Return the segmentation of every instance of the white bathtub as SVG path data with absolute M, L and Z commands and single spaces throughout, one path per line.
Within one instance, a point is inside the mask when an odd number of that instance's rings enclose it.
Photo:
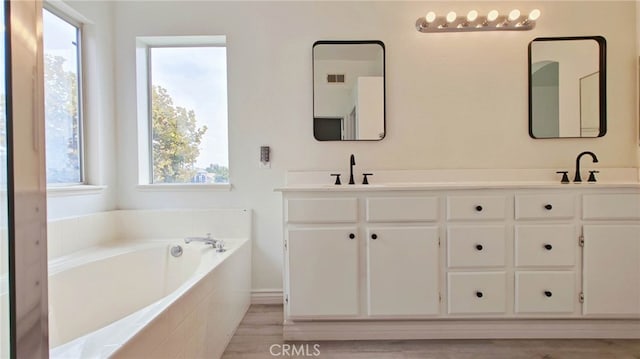
M 50 353 L 52 358 L 71 358 L 138 357 L 142 358 L 178 356 L 189 357 L 219 357 L 240 320 L 248 308 L 250 299 L 250 267 L 251 247 L 248 239 L 226 239 L 226 252 L 218 253 L 210 246 L 199 243 L 186 244 L 180 240 L 116 242 L 85 250 L 50 262 L 49 302 Z M 179 258 L 170 255 L 170 247 L 180 245 L 184 252 Z

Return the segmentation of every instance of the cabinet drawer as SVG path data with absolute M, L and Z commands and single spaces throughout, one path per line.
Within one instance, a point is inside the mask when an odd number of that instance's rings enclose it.
M 574 266 L 576 262 L 576 249 L 578 245 L 578 238 L 576 234 L 576 229 L 574 225 L 517 225 L 515 232 L 515 263 L 517 267 L 566 266 Z
M 420 197 L 416 198 L 369 198 L 366 202 L 366 220 L 369 222 L 407 222 L 434 221 L 438 219 L 438 201 L 437 197 Z
M 452 314 L 481 314 L 494 313 L 498 314 L 505 313 L 506 309 L 506 276 L 505 272 L 464 273 L 448 273 L 448 312 Z
M 515 278 L 516 292 L 515 311 L 518 313 L 573 313 L 575 309 L 574 307 L 577 300 L 575 292 L 576 277 L 574 272 L 516 272 L 516 280 Z
M 286 202 L 286 213 L 285 218 L 288 223 L 348 223 L 357 221 L 357 198 L 331 198 L 329 199 L 288 199 Z
M 505 219 L 506 203 L 506 197 L 502 196 L 451 196 L 447 198 L 447 219 L 452 220 L 500 220 Z
M 583 195 L 583 219 L 640 219 L 640 194 L 634 193 L 628 194 L 615 194 Z
M 567 219 L 574 217 L 575 205 L 574 196 L 565 194 L 559 195 L 548 195 L 543 194 L 539 195 L 517 195 L 515 201 L 515 219 L 544 219 L 548 218 Z
M 448 266 L 453 268 L 476 267 L 493 267 L 505 265 L 505 251 L 506 231 L 505 226 L 452 226 L 448 228 L 447 245 Z

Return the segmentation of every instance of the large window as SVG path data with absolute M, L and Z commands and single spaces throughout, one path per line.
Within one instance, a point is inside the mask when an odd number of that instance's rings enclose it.
M 44 69 L 45 83 L 46 169 L 48 184 L 70 184 L 83 182 L 82 159 L 82 129 L 80 58 L 80 27 L 45 9 L 43 13 Z
M 229 183 L 227 119 L 227 91 L 226 46 L 149 46 L 147 51 L 150 81 L 148 90 L 150 131 L 150 162 L 152 183 Z

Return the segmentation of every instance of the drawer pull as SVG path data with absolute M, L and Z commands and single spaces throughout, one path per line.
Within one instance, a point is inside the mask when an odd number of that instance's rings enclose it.
M 481 212 L 483 209 L 484 208 L 480 205 L 477 205 L 475 208 L 475 209 L 477 212 Z
M 551 248 L 553 248 L 551 244 L 546 244 L 545 243 L 544 248 L 549 251 L 553 249 Z
M 552 297 L 552 292 L 550 291 L 544 291 L 544 295 L 549 298 Z
M 349 239 L 354 239 L 355 238 L 355 234 L 351 233 L 349 235 Z
M 543 207 L 547 210 L 552 210 L 553 206 L 551 204 L 547 204 Z
M 476 250 L 481 251 L 483 250 L 483 245 L 479 244 L 478 244 L 475 246 Z
M 378 238 L 377 234 L 372 234 L 371 237 L 372 240 L 376 240 Z
M 477 298 L 482 298 L 483 296 L 483 292 L 479 291 L 475 291 L 477 292 L 475 293 Z

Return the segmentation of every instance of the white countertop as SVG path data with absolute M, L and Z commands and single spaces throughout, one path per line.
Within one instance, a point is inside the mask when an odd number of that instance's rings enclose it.
M 371 171 L 366 171 L 374 174 L 369 180 L 369 185 L 356 184 L 348 185 L 348 173 L 342 175 L 342 185 L 334 185 L 330 173 L 341 173 L 334 171 L 309 171 L 289 172 L 287 176 L 287 185 L 274 190 L 278 192 L 335 192 L 358 191 L 407 191 L 430 190 L 471 189 L 582 189 L 635 188 L 640 189 L 640 174 L 638 168 L 599 168 L 598 182 L 588 182 L 588 173 L 586 169 L 582 171 L 582 183 L 573 183 L 573 173 L 569 170 L 569 176 L 571 183 L 560 183 L 561 175 L 556 174 L 554 169 L 543 169 L 449 170 Z M 361 182 L 361 176 L 358 172 L 356 181 Z

